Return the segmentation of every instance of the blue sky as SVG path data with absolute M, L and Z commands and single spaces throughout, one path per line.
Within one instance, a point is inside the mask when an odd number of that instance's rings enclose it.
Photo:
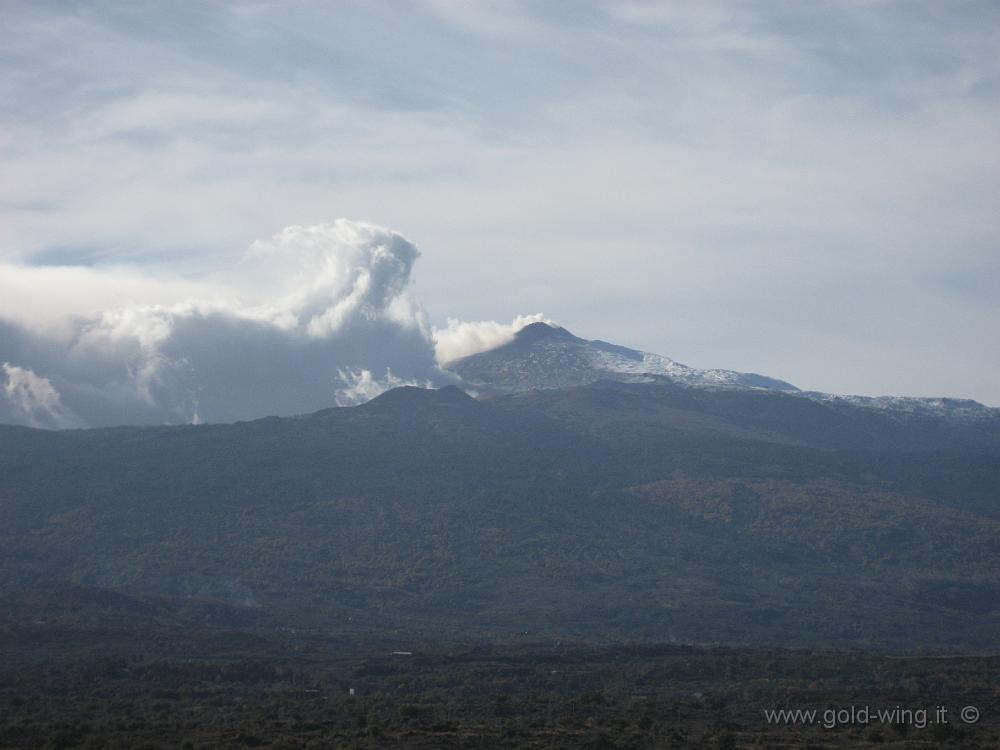
M 221 289 L 250 246 L 293 225 L 313 226 L 342 217 L 389 227 L 420 247 L 411 291 L 433 328 L 453 319 L 510 321 L 515 315 L 541 312 L 578 334 L 660 353 L 691 365 L 762 372 L 810 389 L 843 393 L 965 396 L 1000 406 L 1000 209 L 1000 5 L 989 3 L 857 2 L 830 3 L 457 3 L 4 3 L 0 75 L 0 317 L 38 333 L 66 326 L 66 317 L 227 296 Z

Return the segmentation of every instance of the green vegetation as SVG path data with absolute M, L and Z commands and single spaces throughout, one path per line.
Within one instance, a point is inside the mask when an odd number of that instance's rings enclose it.
M 266 639 L 242 631 L 202 629 L 190 634 L 165 631 L 78 631 L 75 640 L 37 626 L 15 633 L 4 631 L 0 643 L 8 656 L 0 665 L 0 748 L 393 748 L 669 748 L 994 748 L 1000 745 L 999 657 L 899 657 L 857 652 L 801 651 L 653 645 L 590 646 L 572 641 L 542 643 L 525 639 L 483 643 L 476 647 L 387 639 L 377 646 L 306 636 Z M 927 724 L 874 721 L 825 726 L 823 711 L 850 707 L 930 709 Z M 818 711 L 819 720 L 811 724 L 769 724 L 764 711 L 787 708 Z M 960 721 L 960 708 L 971 705 L 980 709 L 981 720 L 971 725 Z M 935 708 L 948 707 L 947 724 L 931 724 Z M 403 645 L 411 654 L 392 654 Z
M 175 613 L 220 611 L 240 624 L 344 631 L 401 628 L 476 634 L 523 632 L 602 639 L 901 648 L 996 648 L 1000 640 L 1000 582 L 998 578 L 1000 472 L 996 455 L 957 449 L 943 437 L 941 452 L 913 453 L 819 447 L 760 426 L 750 417 L 755 403 L 769 421 L 774 407 L 767 399 L 726 407 L 740 418 L 726 422 L 717 403 L 668 389 L 599 386 L 476 402 L 453 388 L 435 392 L 400 388 L 360 408 L 330 410 L 305 417 L 197 427 L 135 428 L 54 433 L 8 428 L 0 429 L 0 591 L 14 620 L 61 617 L 21 605 L 51 582 L 130 596 L 132 617 L 159 602 Z M 866 422 L 866 441 L 885 439 Z
M 1000 741 L 996 651 L 1000 642 L 1000 474 L 996 425 L 916 422 L 774 395 L 696 392 L 666 386 L 602 385 L 476 401 L 455 390 L 395 390 L 362 407 L 228 425 L 50 432 L 0 426 L 0 748 L 355 747 L 479 748 L 996 747 Z M 976 725 L 768 725 L 763 710 L 861 705 L 920 708 L 978 706 L 984 718 Z

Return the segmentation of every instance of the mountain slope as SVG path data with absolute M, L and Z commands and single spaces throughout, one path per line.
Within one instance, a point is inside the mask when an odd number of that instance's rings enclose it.
M 447 364 L 446 368 L 459 375 L 470 387 L 490 392 L 507 392 L 583 385 L 607 378 L 621 379 L 632 382 L 649 382 L 657 378 L 666 378 L 677 383 L 702 386 L 733 386 L 793 391 L 798 390 L 788 383 L 759 375 L 725 370 L 698 370 L 659 355 L 639 351 L 597 340 L 588 341 L 575 336 L 565 329 L 539 322 L 529 325 L 517 332 L 513 341 L 498 348 L 466 357 Z
M 154 604 L 118 606 L 113 617 L 250 617 L 262 627 L 322 628 L 325 632 L 419 630 L 466 638 L 525 631 L 554 636 L 668 639 L 764 644 L 1000 647 L 999 452 L 970 452 L 953 442 L 948 451 L 835 450 L 817 441 L 835 408 L 775 392 L 694 390 L 671 384 L 598 384 L 476 401 L 453 388 L 393 390 L 360 407 L 331 409 L 305 416 L 222 425 L 53 432 L 0 427 L 0 597 L 6 602 L 0 624 L 73 620 L 66 608 L 45 610 L 53 585 L 76 587 L 96 603 L 86 611 L 105 612 L 108 590 Z M 781 408 L 810 407 L 819 417 L 793 435 Z
M 603 380 L 637 383 L 672 383 L 693 388 L 772 391 L 797 395 L 802 398 L 838 406 L 857 407 L 907 417 L 946 418 L 955 420 L 1000 423 L 1000 409 L 992 409 L 969 399 L 845 396 L 801 390 L 786 382 L 757 374 L 715 369 L 703 370 L 689 367 L 662 356 L 639 351 L 597 340 L 586 340 L 575 336 L 565 329 L 539 322 L 522 328 L 508 344 L 448 363 L 445 368 L 460 376 L 467 386 L 482 394 L 496 394 L 584 385 Z

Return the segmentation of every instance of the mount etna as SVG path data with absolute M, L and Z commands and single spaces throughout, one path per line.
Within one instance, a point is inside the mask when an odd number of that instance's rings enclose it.
M 357 406 L 233 423 L 54 430 L 0 425 L 0 735 L 3 747 L 257 747 L 732 747 L 794 742 L 854 747 L 886 736 L 863 726 L 775 726 L 766 718 L 775 707 L 852 705 L 860 699 L 931 705 L 949 699 L 993 710 L 996 652 L 1000 645 L 1000 423 L 997 410 L 963 400 L 840 397 L 810 392 L 762 375 L 690 368 L 665 358 L 574 336 L 562 328 L 535 322 L 501 346 L 448 363 L 443 388 L 397 387 Z M 993 713 L 972 733 L 949 724 L 935 727 L 931 739 L 988 748 L 998 738 Z
M 221 617 L 270 627 L 439 632 L 468 636 L 521 632 L 572 637 L 767 644 L 993 648 L 999 644 L 1000 422 L 997 411 L 968 401 L 837 398 L 803 392 L 780 380 L 726 371 L 699 371 L 663 358 L 579 337 L 540 322 L 524 328 L 510 344 L 450 364 L 466 389 L 395 388 L 358 407 L 333 408 L 307 415 L 225 424 L 52 431 L 0 427 L 0 499 L 4 520 L 0 579 L 7 621 L 28 622 L 81 618 Z M 69 589 L 82 608 L 65 609 Z

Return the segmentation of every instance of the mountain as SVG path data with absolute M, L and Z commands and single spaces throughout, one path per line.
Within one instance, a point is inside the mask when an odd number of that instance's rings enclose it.
M 628 382 L 651 382 L 664 379 L 692 386 L 709 387 L 737 387 L 797 391 L 792 384 L 760 375 L 723 370 L 701 370 L 689 367 L 662 356 L 639 351 L 597 340 L 587 340 L 576 337 L 564 328 L 537 321 L 523 328 L 515 334 L 514 340 L 498 348 L 459 359 L 445 365 L 447 369 L 457 374 L 472 388 L 488 393 L 509 392 L 583 385 L 605 379 L 613 379 Z
M 697 389 L 666 378 L 629 384 L 613 380 L 475 399 L 456 388 L 391 390 L 361 406 L 228 424 L 61 431 L 0 427 L 0 632 L 19 633 L 87 628 L 203 628 L 215 623 L 275 632 L 310 629 L 339 637 L 418 634 L 469 641 L 529 631 L 534 637 L 705 642 L 769 645 L 1000 648 L 1000 430 L 916 416 L 905 418 L 847 404 L 814 401 L 772 388 Z
M 504 346 L 450 364 L 468 389 L 397 387 L 357 407 L 331 408 L 300 416 L 223 424 L 50 431 L 0 425 L 0 633 L 29 633 L 44 640 L 54 632 L 197 632 L 226 625 L 274 633 L 309 631 L 347 639 L 412 635 L 473 641 L 527 632 L 537 637 L 900 648 L 1000 649 L 1000 426 L 997 410 L 958 400 L 866 399 L 811 393 L 760 375 L 690 368 L 663 357 L 577 337 L 562 328 L 534 323 Z
M 495 394 L 583 385 L 603 380 L 639 383 L 669 382 L 694 388 L 713 389 L 775 391 L 835 405 L 847 405 L 904 416 L 939 417 L 955 420 L 1000 422 L 1000 409 L 990 408 L 969 399 L 928 398 L 845 396 L 802 390 L 784 381 L 757 374 L 715 369 L 703 370 L 690 367 L 663 356 L 639 351 L 597 340 L 585 340 L 560 327 L 537 321 L 520 330 L 512 341 L 502 346 L 448 363 L 445 367 L 459 376 L 468 387 L 482 394 Z

